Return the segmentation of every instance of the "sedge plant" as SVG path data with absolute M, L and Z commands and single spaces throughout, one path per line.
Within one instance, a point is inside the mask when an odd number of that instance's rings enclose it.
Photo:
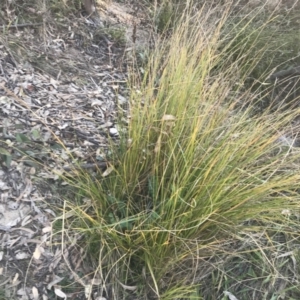
M 130 111 L 128 116 L 128 125 L 120 128 L 120 142 L 111 145 L 111 159 L 108 169 L 96 178 L 85 171 L 71 182 L 78 189 L 77 204 L 67 200 L 62 224 L 64 233 L 80 232 L 86 250 L 95 262 L 95 277 L 100 277 L 109 299 L 201 299 L 201 282 L 199 275 L 202 271 L 203 262 L 222 251 L 222 246 L 236 237 L 246 226 L 249 231 L 253 225 L 256 231 L 267 226 L 287 222 L 283 210 L 295 213 L 299 211 L 298 183 L 300 178 L 298 167 L 299 153 L 290 146 L 282 146 L 278 142 L 283 132 L 287 130 L 298 111 L 272 111 L 266 110 L 258 115 L 253 114 L 250 104 L 256 100 L 257 95 L 243 87 L 247 71 L 239 72 L 238 66 L 252 54 L 244 49 L 242 54 L 229 64 L 219 65 L 225 58 L 219 46 L 223 44 L 222 29 L 227 19 L 226 10 L 222 18 L 212 24 L 210 20 L 215 16 L 213 10 L 208 11 L 204 8 L 196 12 L 187 8 L 170 37 L 160 42 L 150 58 L 148 67 L 139 80 L 131 81 Z M 256 64 L 252 57 L 251 64 Z

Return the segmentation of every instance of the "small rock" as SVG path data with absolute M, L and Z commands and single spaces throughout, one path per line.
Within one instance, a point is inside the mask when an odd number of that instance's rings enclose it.
M 118 136 L 119 134 L 117 129 L 115 128 L 110 128 L 109 130 L 109 134 L 112 136 Z
M 116 96 L 118 97 L 118 102 L 120 106 L 121 104 L 121 106 L 127 103 L 127 99 L 124 97 L 120 95 Z

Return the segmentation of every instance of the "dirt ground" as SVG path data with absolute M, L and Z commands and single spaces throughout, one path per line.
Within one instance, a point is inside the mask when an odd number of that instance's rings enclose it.
M 1 12 L 4 17 L 1 25 L 4 32 L 0 37 L 0 114 L 1 124 L 0 151 L 2 155 L 0 174 L 0 280 L 3 291 L 0 296 L 1 299 L 104 299 L 100 281 L 93 277 L 93 268 L 83 261 L 84 251 L 76 245 L 80 237 L 74 237 L 74 244 L 63 244 L 61 235 L 53 235 L 52 221 L 60 215 L 56 207 L 62 207 L 64 200 L 58 196 L 57 190 L 62 191 L 64 183 L 59 179 L 59 175 L 70 173 L 70 167 L 79 164 L 93 171 L 105 156 L 109 137 L 117 138 L 118 132 L 116 125 L 117 105 L 124 110 L 128 99 L 126 61 L 133 51 L 132 33 L 133 25 L 137 18 L 129 8 L 113 2 L 107 7 L 99 9 L 100 22 L 83 13 L 71 21 L 62 19 L 59 28 L 43 22 L 7 27 L 9 20 L 17 17 L 17 10 L 7 3 L 3 5 Z M 23 8 L 34 14 L 40 14 L 30 5 Z M 137 29 L 134 38 L 136 42 L 140 33 Z

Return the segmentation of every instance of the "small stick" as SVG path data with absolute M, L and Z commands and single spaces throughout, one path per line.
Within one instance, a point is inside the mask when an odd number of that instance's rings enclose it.
M 16 28 L 31 27 L 43 25 L 43 23 L 23 23 L 25 24 L 20 24 L 8 25 L 4 25 L 0 26 L 0 29 L 7 29 Z
M 270 80 L 274 80 L 286 77 L 293 75 L 300 75 L 300 66 L 295 67 L 290 69 L 284 70 L 279 71 L 275 73 L 270 76 Z
M 95 163 L 88 163 L 77 166 L 72 167 L 68 166 L 63 167 L 64 171 L 68 171 L 84 169 L 100 169 L 102 170 L 107 168 L 109 164 L 108 162 L 99 162 Z

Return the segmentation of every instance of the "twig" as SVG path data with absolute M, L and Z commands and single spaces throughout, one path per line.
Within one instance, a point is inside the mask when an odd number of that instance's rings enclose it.
M 109 162 L 98 162 L 96 163 L 88 163 L 77 166 L 72 166 L 74 167 L 67 166 L 63 167 L 64 171 L 68 171 L 84 169 L 99 169 L 103 170 L 107 168 L 109 164 Z
M 23 24 L 18 24 L 8 25 L 4 25 L 0 26 L 0 29 L 6 29 L 17 28 L 32 27 L 43 25 L 43 23 L 25 23 Z
M 298 67 L 290 68 L 292 69 L 282 70 L 277 72 L 273 74 L 269 77 L 270 80 L 274 80 L 279 79 L 290 76 L 295 75 L 300 75 L 300 66 L 296 66 Z

